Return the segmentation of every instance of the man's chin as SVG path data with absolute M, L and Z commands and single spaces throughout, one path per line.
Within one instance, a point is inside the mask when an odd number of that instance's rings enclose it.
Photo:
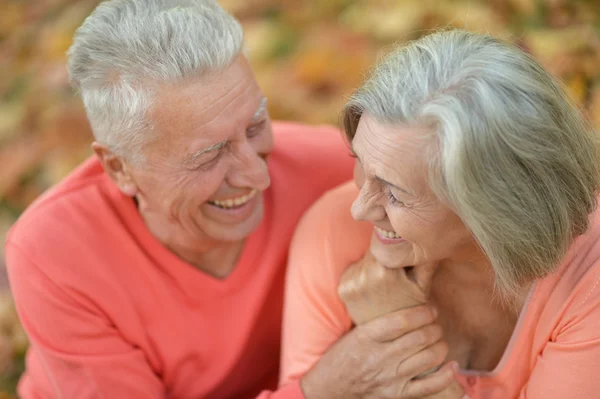
M 225 241 L 234 242 L 247 239 L 248 237 L 258 229 L 262 221 L 264 212 L 263 211 L 262 204 L 257 204 L 257 208 L 249 217 L 237 224 L 225 224 L 215 221 L 213 221 L 209 234 L 210 236 L 219 241 Z

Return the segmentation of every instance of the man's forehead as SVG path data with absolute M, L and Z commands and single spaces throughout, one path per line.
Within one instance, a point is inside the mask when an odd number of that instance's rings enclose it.
M 186 163 L 190 162 L 193 163 L 193 161 L 205 153 L 221 149 L 227 144 L 227 140 L 222 140 L 218 142 L 208 145 L 205 147 L 195 150 L 190 154 L 186 158 Z M 253 123 L 261 120 L 266 114 L 267 98 L 262 95 L 260 100 L 259 105 L 253 115 L 251 122 Z

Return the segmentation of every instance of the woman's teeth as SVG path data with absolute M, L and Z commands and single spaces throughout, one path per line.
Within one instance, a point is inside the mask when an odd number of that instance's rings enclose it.
M 219 207 L 227 209 L 231 208 L 238 207 L 246 203 L 256 195 L 257 191 L 255 188 L 250 193 L 236 198 L 232 198 L 224 200 L 218 200 L 210 201 L 208 202 Z
M 374 226 L 375 229 L 381 237 L 392 239 L 398 239 L 402 237 L 395 232 L 385 230 L 376 226 Z

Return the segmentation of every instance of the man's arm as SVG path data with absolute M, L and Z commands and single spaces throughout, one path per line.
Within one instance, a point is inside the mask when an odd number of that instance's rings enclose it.
M 142 350 L 127 342 L 106 316 L 92 304 L 58 286 L 44 272 L 43 265 L 39 265 L 28 258 L 27 254 L 10 241 L 5 249 L 11 287 L 20 318 L 31 342 L 31 349 L 36 359 L 35 367 L 27 370 L 27 382 L 19 387 L 22 398 L 37 397 L 76 398 L 80 399 L 111 398 L 162 399 L 166 395 L 162 382 L 149 365 Z

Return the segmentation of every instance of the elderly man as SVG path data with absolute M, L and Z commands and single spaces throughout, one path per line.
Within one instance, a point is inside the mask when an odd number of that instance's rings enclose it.
M 211 0 L 115 0 L 101 4 L 78 30 L 69 53 L 69 74 L 79 89 L 95 136 L 94 156 L 29 208 L 9 234 L 6 253 L 10 279 L 20 317 L 31 340 L 26 372 L 18 386 L 22 399 L 37 398 L 303 398 L 306 391 L 313 398 L 378 397 L 380 391 L 393 389 L 393 375 L 397 365 L 395 339 L 405 332 L 406 325 L 430 323 L 435 315 L 425 307 L 394 313 L 359 327 L 336 343 L 305 378 L 275 391 L 278 372 L 283 284 L 289 241 L 301 214 L 325 191 L 350 177 L 352 166 L 340 135 L 333 129 L 269 122 L 265 99 L 242 52 L 243 33 L 238 22 Z

